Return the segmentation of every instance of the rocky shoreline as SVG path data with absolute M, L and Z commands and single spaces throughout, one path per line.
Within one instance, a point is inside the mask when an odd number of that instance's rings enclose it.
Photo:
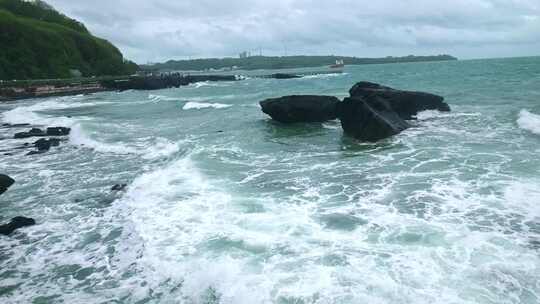
M 69 96 L 109 91 L 144 90 L 157 90 L 171 88 L 177 88 L 195 83 L 203 82 L 238 81 L 246 79 L 245 77 L 234 75 L 185 75 L 178 73 L 164 74 L 157 76 L 140 76 L 126 77 L 98 80 L 87 80 L 86 81 L 75 80 L 71 83 L 67 80 L 60 84 L 50 83 L 19 85 L 17 84 L 0 86 L 0 102 L 12 101 L 21 99 L 40 98 L 62 96 Z M 305 75 L 288 74 L 282 73 L 277 73 L 261 76 L 257 76 L 258 78 L 289 79 L 301 78 Z

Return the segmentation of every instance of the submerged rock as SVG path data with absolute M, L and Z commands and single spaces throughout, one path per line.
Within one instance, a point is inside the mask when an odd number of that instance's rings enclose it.
M 392 109 L 387 101 L 378 99 L 368 101 L 360 97 L 351 97 L 344 100 L 339 106 L 339 116 L 345 133 L 360 140 L 373 142 L 390 137 L 399 133 L 408 128 L 409 124 L 404 120 Z
M 12 219 L 9 223 L 4 225 L 0 225 L 0 234 L 5 235 L 9 235 L 14 231 L 17 229 L 25 227 L 34 225 L 36 224 L 35 220 L 31 218 L 21 217 L 20 216 Z
M 360 97 L 369 102 L 376 102 L 380 100 L 385 100 L 400 117 L 407 120 L 412 119 L 420 112 L 426 110 L 450 111 L 450 108 L 448 104 L 444 102 L 444 98 L 440 96 L 424 92 L 406 91 L 399 90 L 369 82 L 359 82 L 352 87 L 349 92 L 352 97 Z
M 60 139 L 56 138 L 43 139 L 43 138 L 38 140 L 33 144 L 37 149 L 36 151 L 32 151 L 26 154 L 27 155 L 32 155 L 41 154 L 46 152 L 50 150 L 51 147 L 55 147 L 60 145 Z
M 128 184 L 118 184 L 114 185 L 111 189 L 111 191 L 122 191 L 126 189 L 127 185 Z
M 40 139 L 35 142 L 34 141 L 34 145 L 38 150 L 39 151 L 47 151 L 49 150 L 51 146 L 51 142 L 49 140 L 45 139 Z
M 15 180 L 8 176 L 3 174 L 0 174 L 0 195 L 4 193 L 7 189 L 15 183 Z
M 331 96 L 303 95 L 295 95 L 291 96 L 286 96 L 278 98 L 268 99 L 260 102 L 263 112 L 267 114 L 277 121 L 284 123 L 311 122 L 322 122 L 338 118 L 337 117 L 337 107 L 340 102 L 338 98 Z

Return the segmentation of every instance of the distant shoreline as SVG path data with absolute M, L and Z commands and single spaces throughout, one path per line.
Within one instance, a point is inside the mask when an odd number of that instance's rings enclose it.
M 185 71 L 213 71 L 258 70 L 263 69 L 268 70 L 283 69 L 306 68 L 329 66 L 334 64 L 338 61 L 342 61 L 346 65 L 388 64 L 397 63 L 422 62 L 445 61 L 454 61 L 459 59 L 450 55 L 420 56 L 416 56 L 412 55 L 400 57 L 394 57 L 390 56 L 382 58 L 364 58 L 332 55 L 332 56 L 257 56 L 238 58 L 211 58 L 184 60 L 170 60 L 164 63 L 160 63 L 147 65 L 138 65 L 142 71 L 152 72 Z

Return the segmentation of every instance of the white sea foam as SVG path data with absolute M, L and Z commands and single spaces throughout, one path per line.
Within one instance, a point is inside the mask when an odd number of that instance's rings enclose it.
M 521 110 L 517 121 L 518 125 L 520 128 L 531 132 L 540 135 L 540 115 L 536 114 L 534 114 L 526 110 Z
M 328 74 L 322 74 L 308 75 L 301 78 L 302 79 L 321 79 L 339 77 L 344 76 L 349 74 L 347 73 L 330 73 Z
M 174 143 L 166 139 L 158 137 L 144 145 L 115 144 L 107 143 L 93 139 L 92 136 L 86 133 L 80 124 L 76 124 L 72 128 L 69 138 L 69 142 L 74 145 L 92 149 L 98 152 L 104 153 L 123 154 L 135 154 L 142 155 L 143 158 L 148 159 L 152 159 L 166 157 L 178 152 L 180 147 L 178 143 Z
M 443 112 L 435 110 L 427 110 L 419 112 L 416 116 L 417 120 L 428 120 L 436 118 L 449 117 L 456 117 L 481 116 L 481 113 L 471 113 L 449 112 Z
M 540 184 L 538 181 L 534 182 L 530 181 L 516 181 L 505 187 L 504 196 L 507 206 L 519 210 L 523 210 L 522 214 L 526 214 L 529 218 L 540 217 Z
M 184 105 L 183 110 L 200 109 L 210 108 L 221 109 L 230 107 L 233 106 L 228 104 L 214 103 L 194 102 L 193 102 L 188 102 Z

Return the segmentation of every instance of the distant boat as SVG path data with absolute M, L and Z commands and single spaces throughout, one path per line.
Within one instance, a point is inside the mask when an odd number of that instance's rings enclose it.
M 340 69 L 345 67 L 344 60 L 336 60 L 336 63 L 332 65 L 329 66 L 330 68 L 335 69 Z

